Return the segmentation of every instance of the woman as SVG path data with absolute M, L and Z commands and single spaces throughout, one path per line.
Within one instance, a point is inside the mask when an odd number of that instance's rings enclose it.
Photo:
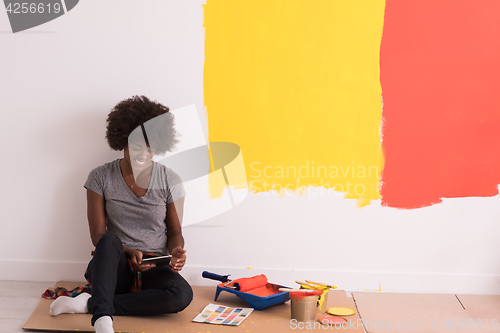
M 187 307 L 192 299 L 192 287 L 177 273 L 183 269 L 186 258 L 181 227 L 184 197 L 185 193 L 179 176 L 169 168 L 151 160 L 156 153 L 162 154 L 173 149 L 176 142 L 172 116 L 168 108 L 143 96 L 135 96 L 117 104 L 108 116 L 106 138 L 112 150 L 124 150 L 124 157 L 98 167 L 91 171 L 84 186 L 87 190 L 87 214 L 92 242 L 96 247 L 94 255 L 88 266 L 85 276 L 92 286 L 92 296 L 84 293 L 74 298 L 59 297 L 52 303 L 50 313 L 56 315 L 63 313 L 93 313 L 91 322 L 97 333 L 113 332 L 112 315 L 149 315 L 178 312 Z M 144 256 L 168 255 L 172 255 L 170 265 L 158 266 L 141 262 Z

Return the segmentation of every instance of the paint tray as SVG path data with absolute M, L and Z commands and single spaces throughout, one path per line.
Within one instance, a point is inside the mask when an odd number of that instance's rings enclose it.
M 224 287 L 225 283 L 220 283 L 217 287 L 215 298 L 215 302 L 222 291 L 224 291 L 235 294 L 235 295 L 249 304 L 253 308 L 257 310 L 261 310 L 269 307 L 275 305 L 283 303 L 289 300 L 289 292 L 280 292 L 278 288 L 289 288 L 287 287 L 270 283 L 267 283 L 265 287 L 269 292 L 265 293 L 261 293 L 257 292 L 257 295 L 252 293 L 254 291 L 247 292 L 243 292 L 235 290 L 230 288 Z M 260 295 L 271 294 L 268 296 L 258 296 Z

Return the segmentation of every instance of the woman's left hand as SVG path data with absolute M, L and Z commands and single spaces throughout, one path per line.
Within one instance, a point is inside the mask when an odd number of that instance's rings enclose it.
M 185 264 L 186 258 L 186 250 L 185 250 L 180 246 L 176 246 L 171 252 L 172 257 L 171 258 L 170 265 L 172 269 L 172 271 L 177 273 L 180 272 Z

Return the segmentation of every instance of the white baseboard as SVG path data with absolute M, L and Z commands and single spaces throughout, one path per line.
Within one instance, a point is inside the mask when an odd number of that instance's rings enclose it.
M 260 274 L 265 274 L 270 282 L 292 287 L 298 286 L 294 281 L 310 280 L 328 283 L 336 286 L 340 289 L 351 291 L 379 291 L 379 282 L 382 292 L 462 294 L 500 294 L 500 276 L 494 275 L 452 274 L 412 272 L 401 273 L 397 272 L 386 272 L 315 270 L 314 271 L 277 269 L 270 268 L 260 269 L 254 269 L 223 267 L 188 266 L 183 269 L 182 274 L 191 285 L 198 286 L 216 286 L 217 281 L 206 279 L 201 276 L 202 272 L 206 270 L 220 275 L 231 274 L 230 279 L 236 279 L 242 277 L 249 277 Z M 84 262 L 24 261 L 14 260 L 0 260 L 0 280 L 33 281 L 84 281 L 84 273 L 88 263 Z

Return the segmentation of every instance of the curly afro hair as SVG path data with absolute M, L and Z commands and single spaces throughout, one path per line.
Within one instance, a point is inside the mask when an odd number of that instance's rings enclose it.
M 128 146 L 130 134 L 142 134 L 145 129 L 146 137 L 146 142 L 148 142 L 150 147 L 154 148 L 157 153 L 162 154 L 172 150 L 177 142 L 177 133 L 174 128 L 174 116 L 169 112 L 169 108 L 144 96 L 133 96 L 120 102 L 110 112 L 107 119 L 107 123 L 106 138 L 111 149 L 120 151 Z

